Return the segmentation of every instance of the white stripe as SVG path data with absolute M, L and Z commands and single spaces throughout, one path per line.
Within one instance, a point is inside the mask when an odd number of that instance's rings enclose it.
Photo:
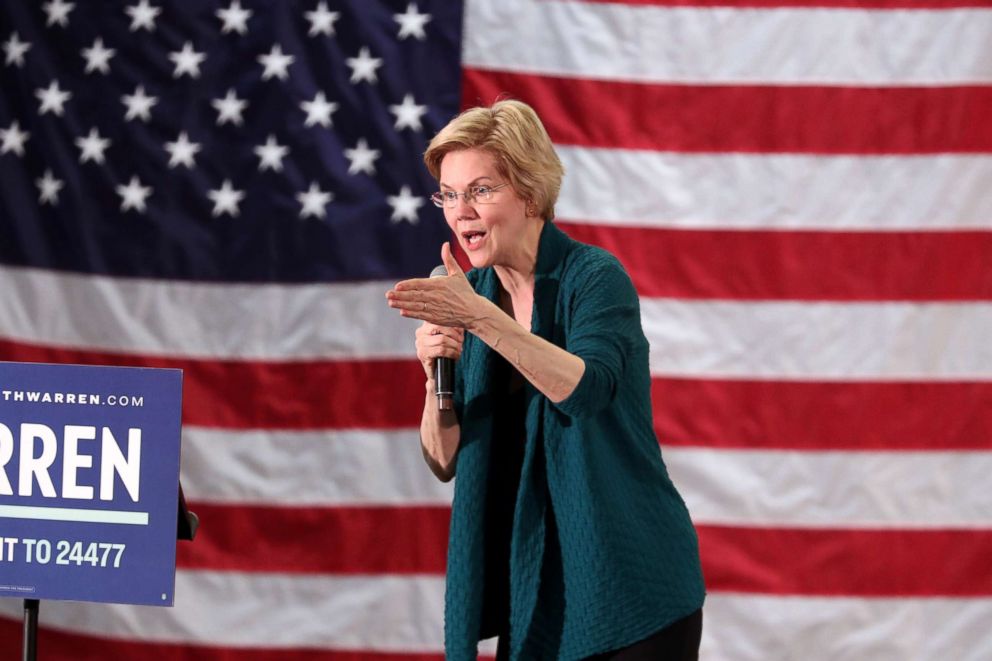
M 759 527 L 894 528 L 900 529 L 974 527 L 992 528 L 992 500 L 988 495 L 987 476 L 992 474 L 992 452 L 859 452 L 762 451 L 664 447 L 664 460 L 696 523 Z
M 992 82 L 992 60 L 989 56 L 989 37 L 992 32 L 992 12 L 980 9 L 928 11 L 914 10 L 754 9 L 629 6 L 613 3 L 557 2 L 542 0 L 472 0 L 466 4 L 463 56 L 465 66 L 560 76 L 648 82 L 725 83 L 758 84 L 931 85 Z
M 265 286 L 257 298 L 243 285 L 209 285 L 52 274 L 33 269 L 0 267 L 0 337 L 98 350 L 224 359 L 229 358 L 268 360 L 359 357 L 413 358 L 413 323 L 394 315 L 382 300 L 382 286 L 302 287 Z M 712 377 L 842 379 L 992 379 L 992 303 L 949 304 L 695 301 L 643 299 L 642 324 L 652 347 L 651 368 L 654 374 Z
M 174 609 L 48 601 L 43 606 L 43 627 L 107 638 L 244 648 L 345 649 L 393 652 L 439 652 L 441 648 L 443 585 L 442 578 L 352 578 L 179 571 Z M 992 657 L 992 634 L 987 626 L 992 616 L 992 599 L 892 598 L 824 598 L 772 596 L 710 592 L 705 603 L 701 661 L 771 661 L 802 658 L 811 661 L 844 658 L 910 661 L 948 660 L 979 661 Z M 22 617 L 22 604 L 15 599 L 0 600 L 0 613 L 15 621 Z M 491 643 L 480 647 L 480 651 L 492 653 Z
M 992 658 L 992 599 L 888 599 L 780 597 L 745 594 L 709 593 L 705 604 L 701 661 L 762 661 L 859 659 L 877 661 L 932 661 L 940 659 L 959 661 L 985 661 Z
M 373 282 L 358 284 L 278 285 L 212 284 L 53 273 L 38 269 L 0 266 L 0 337 L 24 341 L 78 347 L 115 352 L 222 359 L 335 359 L 408 357 L 413 355 L 413 333 L 418 323 L 404 318 L 385 304 L 385 292 L 395 283 Z
M 992 195 L 988 194 L 992 173 L 992 156 L 837 156 L 726 154 L 686 154 L 557 146 L 567 172 L 555 213 L 563 221 L 664 228 L 836 230 L 906 230 L 979 229 L 992 230 Z
M 433 476 L 423 459 L 417 430 L 387 431 L 359 430 L 337 431 L 229 431 L 187 426 L 183 430 L 182 479 L 184 493 L 188 500 L 219 503 L 241 503 L 285 506 L 416 505 L 451 505 L 453 483 L 443 484 Z
M 765 451 L 664 447 L 664 458 L 697 523 L 756 526 L 891 528 L 992 527 L 992 502 L 988 499 L 984 476 L 992 474 L 992 452 L 857 452 Z M 377 431 L 228 431 L 185 427 L 182 476 L 185 495 L 191 501 L 231 504 L 240 503 L 285 506 L 450 505 L 452 487 L 435 479 L 422 460 L 416 431 L 381 432 Z
M 243 648 L 286 648 L 351 649 L 400 652 L 437 652 L 442 650 L 444 577 L 403 576 L 356 577 L 348 576 L 297 575 L 179 570 L 176 577 L 176 596 L 174 609 L 46 601 L 42 607 L 42 629 L 51 628 L 112 638 Z M 0 612 L 14 618 L 20 615 L 22 604 L 14 600 L 0 600 Z
M 148 525 L 149 514 L 145 512 L 139 512 L 69 508 L 0 505 L 0 518 L 81 522 L 118 524 L 127 525 Z
M 692 301 L 657 299 L 641 300 L 643 328 L 651 346 L 651 370 L 653 374 L 714 378 L 773 378 L 823 380 L 992 380 L 992 303 L 930 304 L 891 303 L 761 302 Z

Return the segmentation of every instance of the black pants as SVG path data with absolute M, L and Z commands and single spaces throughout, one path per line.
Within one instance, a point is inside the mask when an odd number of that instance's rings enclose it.
M 697 661 L 702 631 L 702 608 L 677 621 L 646 638 L 625 648 L 589 657 L 586 661 Z M 509 650 L 505 642 L 505 638 L 501 636 L 498 642 L 496 660 L 501 661 L 509 658 Z

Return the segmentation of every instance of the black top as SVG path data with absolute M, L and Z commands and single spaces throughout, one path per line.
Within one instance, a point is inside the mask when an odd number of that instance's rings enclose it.
M 525 381 L 518 371 L 499 355 L 493 353 L 493 366 L 492 393 L 494 408 L 493 438 L 488 473 L 484 548 L 485 564 L 484 592 L 482 621 L 483 637 L 504 635 L 509 628 L 510 545 L 515 507 L 526 440 L 525 411 Z

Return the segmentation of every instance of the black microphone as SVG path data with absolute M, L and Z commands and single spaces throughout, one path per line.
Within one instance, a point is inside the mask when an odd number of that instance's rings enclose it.
M 453 410 L 454 368 L 454 360 L 446 357 L 438 357 L 435 362 L 434 370 L 435 378 L 435 393 L 437 398 L 439 411 Z M 432 270 L 429 277 L 443 277 L 448 275 L 445 265 L 439 265 Z

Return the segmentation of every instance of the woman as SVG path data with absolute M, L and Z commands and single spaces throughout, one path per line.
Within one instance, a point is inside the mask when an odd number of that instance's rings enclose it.
M 425 321 L 416 333 L 416 349 L 428 377 L 421 431 L 423 454 L 433 472 L 445 482 L 457 474 L 448 549 L 445 642 L 448 659 L 475 659 L 478 640 L 499 635 L 497 659 L 696 659 L 698 652 L 704 593 L 695 532 L 684 504 L 667 475 L 652 426 L 648 345 L 641 328 L 637 294 L 619 262 L 604 250 L 572 241 L 552 223 L 563 169 L 540 119 L 526 103 L 507 100 L 463 112 L 438 133 L 425 152 L 425 163 L 441 188 L 432 196 L 474 268 L 465 276 L 445 243 L 440 252 L 449 276 L 403 281 L 387 294 L 388 304 L 405 316 Z M 454 411 L 439 411 L 434 395 L 433 362 L 440 357 L 457 358 Z

